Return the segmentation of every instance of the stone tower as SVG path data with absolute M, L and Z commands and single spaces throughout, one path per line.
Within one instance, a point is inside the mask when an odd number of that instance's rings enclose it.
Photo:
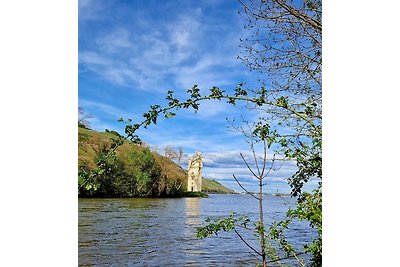
M 188 166 L 188 191 L 196 192 L 200 192 L 201 191 L 202 183 L 202 168 L 203 166 L 201 153 L 196 151 L 195 155 L 191 158 L 189 159 Z

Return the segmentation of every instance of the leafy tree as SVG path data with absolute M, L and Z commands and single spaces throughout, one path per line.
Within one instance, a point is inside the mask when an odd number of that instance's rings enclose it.
M 248 247 L 257 255 L 254 256 L 259 256 L 263 266 L 267 266 L 267 257 L 270 262 L 275 262 L 282 266 L 281 262 L 283 259 L 294 258 L 300 266 L 305 266 L 304 261 L 300 255 L 305 253 L 300 251 L 296 251 L 292 245 L 288 242 L 283 234 L 283 230 L 287 229 L 291 221 L 288 219 L 275 224 L 267 228 L 264 222 L 264 215 L 269 216 L 263 210 L 264 187 L 268 184 L 265 180 L 272 171 L 277 171 L 281 168 L 285 161 L 284 159 L 278 159 L 275 154 L 271 158 L 267 158 L 267 151 L 270 147 L 268 135 L 263 136 L 259 136 L 257 132 L 248 121 L 244 121 L 246 127 L 231 125 L 235 131 L 239 131 L 247 138 L 247 142 L 252 153 L 252 165 L 241 152 L 240 155 L 247 168 L 257 182 L 259 189 L 258 193 L 249 192 L 240 182 L 238 178 L 233 173 L 233 178 L 243 190 L 258 201 L 259 209 L 259 220 L 253 223 L 253 227 L 250 226 L 250 220 L 246 215 L 238 218 L 234 212 L 227 218 L 222 218 L 212 221 L 209 218 L 206 220 L 207 226 L 197 228 L 197 238 L 204 238 L 212 235 L 216 235 L 221 231 L 234 231 L 240 239 Z M 252 231 L 255 237 L 259 240 L 260 244 L 259 250 L 252 245 L 240 234 L 243 229 Z M 257 156 L 256 147 L 261 143 L 262 145 L 262 154 Z M 278 252 L 275 247 L 280 247 L 281 251 L 285 253 L 284 257 L 278 255 Z M 294 214 L 295 211 L 289 210 Z M 253 125 L 257 126 L 257 122 Z
M 115 191 L 113 185 L 113 181 L 120 174 L 120 170 L 124 167 L 121 167 L 121 162 L 118 161 L 115 149 L 123 143 L 122 139 L 112 139 L 111 142 L 107 141 L 101 142 L 97 148 L 93 147 L 96 153 L 95 159 L 94 159 L 96 167 L 91 169 L 83 163 L 80 167 L 79 165 L 78 180 L 78 191 L 81 196 L 105 196 L 109 197 L 114 195 Z
M 79 166 L 78 179 L 78 195 L 86 197 L 93 196 L 97 190 L 100 186 L 100 185 L 96 178 L 96 172 L 95 172 L 90 169 L 85 165 L 81 165 Z
M 134 176 L 136 183 L 136 194 L 140 196 L 151 196 L 159 194 L 157 190 L 156 185 L 160 176 L 160 170 L 156 163 L 154 158 L 149 149 L 147 147 L 146 149 L 129 153 L 128 157 L 130 162 L 132 163 L 133 176 Z
M 112 142 L 105 142 L 99 145 L 96 151 L 95 163 L 96 167 L 92 169 L 83 164 L 79 168 L 78 178 L 79 192 L 81 196 L 98 197 L 132 197 L 137 196 L 144 197 L 160 195 L 156 185 L 160 182 L 161 177 L 159 168 L 154 158 L 149 149 L 134 151 L 128 154 L 128 159 L 123 160 L 118 157 L 115 149 L 121 145 L 121 139 L 112 139 Z

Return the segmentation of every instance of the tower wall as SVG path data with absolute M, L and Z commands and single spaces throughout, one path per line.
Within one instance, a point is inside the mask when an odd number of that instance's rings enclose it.
M 188 166 L 188 191 L 199 192 L 201 191 L 202 187 L 202 168 L 203 166 L 201 153 L 200 152 L 196 152 L 196 153 L 193 157 L 189 159 Z

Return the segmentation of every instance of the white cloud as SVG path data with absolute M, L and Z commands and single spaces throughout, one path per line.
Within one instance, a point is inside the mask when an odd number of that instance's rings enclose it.
M 203 33 L 202 26 L 196 17 L 199 15 L 191 15 L 191 16 L 185 15 L 181 16 L 173 23 L 167 26 L 169 38 L 170 43 L 175 46 L 178 51 L 185 50 L 183 49 L 191 48 L 195 47 L 196 42 L 200 39 Z M 201 12 L 194 12 L 196 13 L 202 13 Z
M 86 65 L 90 67 L 90 66 L 94 67 L 93 66 L 101 65 L 106 66 L 114 63 L 113 62 L 113 61 L 103 55 L 100 54 L 94 51 L 80 51 L 79 54 L 79 63 L 85 64 Z
M 201 139 L 197 136 L 192 136 L 184 135 L 180 130 L 176 131 L 168 131 L 160 130 L 164 133 L 160 136 L 159 131 L 149 131 L 142 135 L 149 141 L 150 145 L 161 147 L 165 147 L 169 145 L 177 147 L 182 147 L 188 149 L 197 149 L 202 148 L 202 150 L 208 150 L 214 148 L 214 144 L 211 140 L 207 140 Z
M 188 30 L 184 29 L 174 29 L 174 30 L 171 34 L 170 39 L 171 37 L 171 42 L 176 45 L 178 49 L 182 49 L 182 48 L 186 47 L 189 42 L 190 37 L 190 33 Z
M 245 164 L 240 156 L 240 152 L 246 158 L 252 169 L 257 174 L 256 166 L 252 160 L 253 157 L 252 152 L 248 151 L 231 150 L 227 150 L 223 152 L 212 152 L 203 154 L 204 170 L 204 175 L 205 177 L 217 180 L 229 180 L 233 179 L 233 174 L 240 180 L 238 181 L 256 182 L 257 178 L 254 177 Z M 284 182 L 296 171 L 296 165 L 294 161 L 286 161 L 283 163 L 282 161 L 277 163 L 273 169 L 265 179 L 265 181 Z M 273 155 L 268 155 L 267 158 L 272 158 Z M 269 163 L 266 170 L 268 172 Z
M 122 86 L 135 85 L 137 89 L 141 89 L 145 88 L 150 89 L 152 84 L 154 84 L 154 80 L 149 79 L 149 76 L 138 70 L 134 66 L 130 65 L 125 62 L 104 53 L 103 54 L 93 51 L 83 51 L 79 53 L 79 63 L 82 64 L 82 68 L 85 69 L 85 68 L 99 75 L 103 79 L 115 84 Z
M 79 105 L 85 109 L 86 110 L 90 110 L 91 108 L 95 108 L 100 111 L 113 117 L 118 118 L 122 117 L 127 118 L 132 115 L 130 114 L 125 110 L 120 109 L 111 105 L 99 102 L 86 100 L 84 99 L 79 99 Z
M 108 80 L 123 86 L 128 84 L 129 82 L 130 81 L 135 82 L 141 85 L 141 81 L 140 77 L 142 76 L 136 74 L 134 70 L 126 67 L 109 66 L 104 70 L 103 71 Z
M 107 2 L 95 0 L 79 0 L 78 3 L 79 21 L 82 22 L 89 20 L 100 20 L 104 18 L 101 14 L 102 11 L 107 10 L 108 4 Z
M 133 49 L 133 47 L 132 43 L 130 39 L 130 35 L 129 31 L 123 28 L 119 28 L 117 29 L 112 31 L 104 36 L 101 36 L 97 38 L 96 43 L 99 45 L 102 50 L 105 50 L 109 52 L 116 52 L 121 50 L 122 49 L 130 48 Z

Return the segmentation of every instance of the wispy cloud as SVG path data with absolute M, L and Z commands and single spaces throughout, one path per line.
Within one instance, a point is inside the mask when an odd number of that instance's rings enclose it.
M 127 29 L 123 28 L 118 28 L 108 33 L 103 36 L 99 36 L 96 40 L 96 42 L 101 50 L 106 52 L 113 53 L 120 52 L 128 48 L 130 49 L 134 49 L 134 46 L 130 38 L 130 33 Z
M 110 59 L 105 56 L 98 53 L 94 51 L 80 51 L 79 54 L 79 63 L 81 63 L 89 66 L 90 67 L 101 66 L 105 66 L 113 64 L 114 62 Z
M 79 0 L 78 2 L 79 22 L 82 23 L 89 20 L 102 20 L 104 17 L 104 13 L 102 16 L 102 12 L 106 10 L 109 6 L 109 3 L 103 1 L 93 0 Z
M 125 110 L 123 110 L 119 108 L 105 103 L 88 100 L 82 99 L 80 99 L 80 105 L 86 109 L 90 110 L 91 109 L 95 108 L 102 111 L 102 113 L 107 114 L 113 117 L 114 118 L 118 118 L 122 117 L 129 118 L 130 114 Z
M 233 175 L 235 175 L 242 185 L 247 185 L 249 190 L 255 190 L 258 185 L 258 181 L 249 170 L 240 155 L 240 152 L 244 156 L 253 171 L 257 174 L 257 170 L 253 160 L 252 152 L 244 150 L 225 150 L 221 152 L 215 152 L 203 153 L 203 175 L 207 178 L 216 180 L 224 184 L 229 183 L 234 181 Z M 277 161 L 264 181 L 269 187 L 269 189 L 278 183 L 287 184 L 287 178 L 291 177 L 296 171 L 296 161 Z M 266 172 L 271 165 L 271 160 L 268 160 Z M 268 155 L 267 158 L 272 159 L 273 155 Z
M 175 86 L 186 90 L 195 83 L 204 87 L 215 85 L 221 86 L 231 84 L 237 71 L 231 67 L 239 63 L 235 58 L 238 52 L 237 37 L 229 32 L 219 37 L 218 41 L 213 37 L 209 37 L 209 33 L 214 30 L 215 26 L 212 21 L 209 22 L 203 19 L 203 13 L 201 8 L 197 8 L 189 14 L 181 14 L 166 23 L 161 21 L 153 20 L 151 30 L 148 26 L 140 31 L 133 27 L 107 27 L 97 32 L 93 40 L 80 49 L 79 62 L 86 68 L 100 76 L 105 80 L 121 86 L 134 86 L 138 89 L 145 90 L 165 90 L 166 86 Z M 84 18 L 87 10 L 95 13 L 102 9 L 97 2 L 87 1 L 80 4 L 80 10 Z M 140 11 L 135 13 L 140 17 Z

